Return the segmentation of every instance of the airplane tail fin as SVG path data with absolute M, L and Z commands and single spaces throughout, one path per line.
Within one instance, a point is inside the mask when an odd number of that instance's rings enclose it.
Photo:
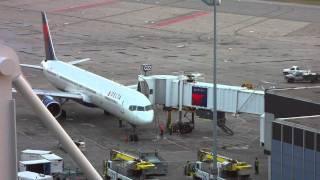
M 49 60 L 57 60 L 54 49 L 51 36 L 47 19 L 46 14 L 44 11 L 41 12 L 42 16 L 43 32 L 44 37 L 45 49 L 46 57 L 46 61 Z

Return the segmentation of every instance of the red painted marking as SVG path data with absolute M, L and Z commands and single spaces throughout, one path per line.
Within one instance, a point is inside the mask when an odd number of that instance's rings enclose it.
M 43 32 L 45 44 L 46 51 L 48 48 L 48 46 L 49 42 L 48 44 L 49 40 L 49 29 L 48 24 L 43 24 Z
M 91 3 L 86 3 L 75 6 L 73 6 L 61 8 L 51 10 L 48 12 L 57 12 L 70 11 L 77 10 L 86 9 L 102 5 L 112 4 L 118 2 L 117 0 L 104 0 L 100 1 Z
M 198 11 L 200 12 L 195 12 L 191 14 L 179 16 L 174 18 L 169 19 L 158 22 L 155 24 L 151 26 L 153 27 L 162 27 L 177 23 L 191 19 L 202 16 L 208 15 L 211 12 L 202 11 Z

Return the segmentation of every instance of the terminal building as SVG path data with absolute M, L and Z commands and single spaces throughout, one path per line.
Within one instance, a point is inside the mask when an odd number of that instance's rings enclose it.
M 306 180 L 313 180 L 320 179 L 320 95 L 319 97 L 320 87 L 306 88 L 301 88 L 279 89 L 267 90 L 265 96 L 265 140 L 264 149 L 269 158 L 269 175 L 268 179 L 275 180 L 289 180 L 293 179 Z
M 271 166 L 271 174 L 272 180 L 297 179 L 301 179 L 309 180 L 320 179 L 320 115 L 316 116 L 308 116 L 293 118 L 282 118 L 275 120 L 272 124 Z

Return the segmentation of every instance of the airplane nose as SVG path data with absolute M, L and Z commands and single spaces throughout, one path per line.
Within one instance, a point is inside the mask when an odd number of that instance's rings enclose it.
M 148 123 L 148 124 L 153 122 L 154 116 L 154 111 L 153 110 L 146 113 L 147 114 L 145 118 L 144 119 L 145 122 Z
M 139 124 L 143 125 L 144 124 L 149 124 L 153 122 L 154 116 L 154 111 L 152 110 L 148 111 L 146 111 L 138 114 L 137 119 L 138 117 Z

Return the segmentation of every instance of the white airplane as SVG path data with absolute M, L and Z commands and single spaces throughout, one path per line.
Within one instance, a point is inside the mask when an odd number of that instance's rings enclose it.
M 42 98 L 42 101 L 52 114 L 57 118 L 61 115 L 63 111 L 59 102 L 54 98 L 61 100 L 73 100 L 89 107 L 97 107 L 121 119 L 126 121 L 133 126 L 134 132 L 129 138 L 137 142 L 138 138 L 135 132 L 136 125 L 144 125 L 153 122 L 154 115 L 154 111 L 148 98 L 143 94 L 135 90 L 85 70 L 73 65 L 90 59 L 86 59 L 78 60 L 66 63 L 57 59 L 55 53 L 47 20 L 46 13 L 42 11 L 43 30 L 45 46 L 46 59 L 41 62 L 41 66 L 25 64 L 21 64 L 21 66 L 41 70 L 50 83 L 60 91 L 34 89 L 34 92 Z

